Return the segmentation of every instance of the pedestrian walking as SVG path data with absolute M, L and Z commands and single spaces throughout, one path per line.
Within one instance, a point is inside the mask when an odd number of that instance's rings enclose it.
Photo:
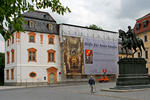
M 90 90 L 91 94 L 95 94 L 94 93 L 95 81 L 93 77 L 94 76 L 90 76 L 89 82 L 88 82 L 90 86 Z M 95 89 L 96 91 L 96 88 Z

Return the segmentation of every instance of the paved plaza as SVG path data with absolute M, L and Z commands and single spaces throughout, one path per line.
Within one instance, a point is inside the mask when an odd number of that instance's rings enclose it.
M 115 82 L 111 82 L 107 83 L 97 83 L 96 86 L 96 92 L 93 96 L 92 94 L 91 96 L 89 86 L 88 84 L 77 85 L 67 86 L 58 86 L 52 87 L 54 86 L 46 87 L 27 87 L 29 88 L 23 87 L 19 87 L 15 89 L 15 87 L 13 87 L 13 90 L 11 87 L 7 88 L 5 86 L 5 89 L 1 87 L 0 92 L 0 100 L 150 100 L 150 89 L 143 89 L 132 91 L 113 92 L 105 91 L 99 91 L 104 88 L 106 88 L 105 89 L 110 87 L 114 87 L 115 86 Z

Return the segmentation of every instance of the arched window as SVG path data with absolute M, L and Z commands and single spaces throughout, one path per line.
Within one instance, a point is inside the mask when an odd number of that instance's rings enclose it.
M 12 45 L 14 42 L 14 34 L 12 34 Z
M 43 44 L 43 34 L 41 34 L 40 37 L 40 43 Z
M 9 70 L 7 68 L 6 73 L 6 79 L 9 80 Z
M 20 32 L 16 32 L 16 38 L 19 39 L 20 39 Z
M 29 37 L 29 42 L 35 43 L 35 35 L 37 35 L 33 32 L 30 32 L 28 33 Z
M 29 26 L 30 28 L 34 28 L 35 26 L 34 21 L 30 20 L 29 22 Z
M 55 62 L 55 55 L 56 51 L 52 49 L 48 50 L 47 49 L 48 55 L 48 62 Z
M 32 61 L 36 62 L 37 61 L 36 58 L 36 52 L 37 50 L 33 48 L 26 49 L 28 50 L 28 62 Z
M 14 69 L 11 69 L 11 80 L 14 80 Z
M 48 36 L 48 44 L 54 44 L 54 40 L 55 36 L 50 34 Z
M 47 24 L 48 30 L 53 30 L 53 25 L 51 24 Z
M 11 52 L 12 58 L 12 62 L 14 62 L 14 49 L 12 49 Z
M 7 64 L 9 64 L 9 52 L 7 50 Z

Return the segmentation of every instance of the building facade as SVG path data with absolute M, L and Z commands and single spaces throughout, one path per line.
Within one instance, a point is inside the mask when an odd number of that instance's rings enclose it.
M 118 59 L 118 40 L 119 34 L 116 32 L 105 30 L 98 30 L 90 29 L 86 27 L 74 25 L 66 24 L 60 24 L 59 27 L 59 33 L 61 41 L 60 41 L 62 45 L 62 52 L 63 50 L 62 56 L 62 60 L 63 64 L 62 64 L 65 77 L 69 79 L 74 78 L 78 79 L 79 78 L 83 78 L 89 75 L 94 75 L 96 80 L 98 79 L 104 74 L 103 70 L 106 70 L 107 75 L 113 76 L 114 75 L 118 74 L 118 67 L 117 63 Z
M 14 32 L 12 36 L 5 43 L 5 85 L 23 85 L 37 83 L 47 84 L 50 83 L 57 83 L 65 81 L 69 81 L 73 79 L 80 79 L 87 78 L 87 76 L 92 74 L 98 76 L 103 73 L 102 71 L 107 68 L 108 74 L 117 74 L 118 69 L 117 65 L 118 57 L 118 33 L 110 31 L 104 30 L 93 30 L 86 27 L 72 25 L 66 24 L 57 24 L 55 20 L 48 13 L 39 11 L 32 12 L 27 12 L 23 14 L 27 24 L 23 23 L 24 32 Z M 90 45 L 93 43 L 93 48 L 91 48 L 87 42 L 91 42 Z M 105 61 L 102 59 L 105 58 Z
M 24 14 L 25 20 L 29 23 L 27 24 L 23 24 L 23 27 L 25 32 L 17 32 L 13 33 L 12 37 L 6 41 L 5 46 L 6 46 L 5 61 L 5 84 L 23 84 L 33 82 L 55 83 L 60 80 L 59 75 L 61 63 L 60 62 L 60 46 L 58 32 L 56 22 L 48 13 L 36 11 L 34 12 L 28 12 Z
M 150 74 L 150 55 L 149 57 L 150 49 L 150 13 L 136 20 L 136 23 L 134 27 L 134 30 L 137 36 L 138 37 L 142 39 L 144 43 L 146 50 L 144 51 L 143 49 L 142 53 L 142 57 L 146 59 L 147 63 L 146 66 L 148 69 L 148 74 Z M 140 55 L 140 51 L 136 53 L 135 56 L 135 57 L 139 57 Z

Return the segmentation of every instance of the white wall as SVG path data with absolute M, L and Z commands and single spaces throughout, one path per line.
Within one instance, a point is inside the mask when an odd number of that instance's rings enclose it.
M 63 36 L 72 36 L 84 38 L 92 38 L 100 40 L 109 40 L 118 41 L 119 34 L 117 33 L 108 32 L 106 31 L 95 30 L 79 27 L 81 26 L 73 26 L 65 25 L 61 24 L 60 27 L 59 33 L 60 31 L 60 37 Z M 61 41 L 62 43 L 62 40 Z
M 5 68 L 4 75 L 5 73 L 4 77 L 5 75 L 4 80 L 6 82 L 16 82 L 17 78 L 16 79 L 16 74 L 17 70 L 16 72 L 17 62 L 17 50 L 16 45 L 17 47 L 16 38 L 16 33 L 13 33 L 14 37 L 14 42 L 12 45 L 12 36 L 10 40 L 9 38 L 9 46 L 7 46 L 8 39 L 6 42 L 5 40 Z M 14 80 L 11 80 L 11 69 L 14 69 Z M 14 61 L 12 64 L 12 57 L 11 50 L 14 49 Z M 9 80 L 6 80 L 6 70 L 9 70 Z M 7 50 L 9 53 L 9 64 L 7 64 Z
M 32 82 L 38 82 L 40 81 L 47 82 L 47 68 L 54 67 L 58 69 L 58 73 L 57 74 L 60 72 L 61 63 L 60 52 L 59 36 L 55 34 L 54 45 L 50 44 L 48 44 L 48 35 L 50 34 L 44 34 L 43 32 L 43 44 L 40 43 L 40 34 L 42 33 L 36 33 L 35 43 L 29 43 L 29 37 L 28 33 L 30 32 L 25 31 L 27 32 L 21 32 L 20 35 L 20 42 L 17 42 L 16 44 L 16 40 L 14 45 L 15 46 L 7 47 L 6 45 L 6 52 L 9 51 L 11 51 L 11 48 L 14 48 L 15 52 L 15 61 L 14 65 L 12 64 L 6 64 L 6 67 L 5 70 L 11 67 L 16 66 L 17 66 L 16 71 L 15 77 L 17 77 L 17 80 L 14 81 L 21 82 L 27 82 L 25 81 Z M 35 48 L 37 50 L 36 55 L 37 55 L 36 58 L 37 62 L 28 62 L 28 50 L 26 50 L 30 48 Z M 48 55 L 47 50 L 50 50 L 48 49 L 52 49 L 56 51 L 56 55 L 55 56 L 56 62 L 48 62 Z M 37 73 L 37 77 L 34 79 L 29 77 L 29 73 L 31 72 L 35 72 Z M 9 81 L 6 80 L 5 82 L 12 82 L 11 80 Z M 58 81 L 60 80 L 59 75 L 56 76 L 58 76 Z M 44 76 L 46 76 L 46 80 L 44 80 Z M 7 56 L 5 62 L 6 63 L 7 63 Z M 16 39 L 16 37 L 14 38 Z M 10 57 L 11 58 L 11 54 Z M 9 60 L 11 61 L 11 59 Z

